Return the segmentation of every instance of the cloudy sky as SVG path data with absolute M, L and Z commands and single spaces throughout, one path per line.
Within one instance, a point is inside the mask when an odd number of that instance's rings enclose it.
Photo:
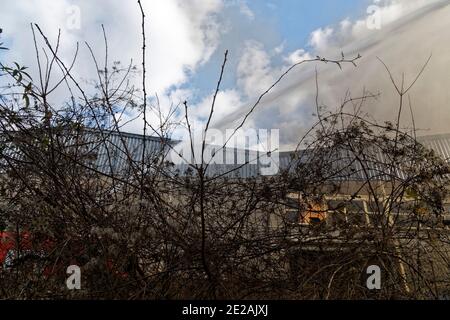
M 229 50 L 229 60 L 213 123 L 217 128 L 232 128 L 253 104 L 257 96 L 270 86 L 289 66 L 303 59 L 320 55 L 329 58 L 339 58 L 342 50 L 349 57 L 360 53 L 363 57 L 356 68 L 345 65 L 342 71 L 331 65 L 308 65 L 297 68 L 264 100 L 249 120 L 248 126 L 254 128 L 279 129 L 283 145 L 291 146 L 313 121 L 315 89 L 314 71 L 317 66 L 320 85 L 320 102 L 334 109 L 349 91 L 356 97 L 365 89 L 382 94 L 378 100 L 367 104 L 367 111 L 380 120 L 392 120 L 395 108 L 396 98 L 388 77 L 377 57 L 386 62 L 399 80 L 403 73 L 407 82 L 412 80 L 431 54 L 432 59 L 423 76 L 411 92 L 416 121 L 423 134 L 449 132 L 450 114 L 450 1 L 446 0 L 223 0 L 142 0 L 147 14 L 148 46 L 148 90 L 152 96 L 157 92 L 164 110 L 185 100 L 189 102 L 194 123 L 200 126 L 205 120 L 219 73 L 224 51 Z M 100 57 L 103 47 L 101 24 L 104 24 L 109 40 L 110 60 L 139 63 L 141 42 L 139 9 L 135 0 L 15 0 L 0 0 L 0 26 L 3 30 L 2 41 L 11 49 L 1 57 L 8 62 L 16 61 L 29 66 L 32 73 L 35 61 L 30 22 L 38 23 L 51 40 L 55 40 L 59 27 L 62 33 L 61 54 L 69 62 L 77 41 L 81 44 L 75 71 L 80 78 L 87 79 L 92 78 L 93 65 L 83 41 L 88 41 Z M 127 131 L 141 133 L 142 123 L 135 121 L 126 126 Z M 410 118 L 405 114 L 403 124 L 408 127 Z

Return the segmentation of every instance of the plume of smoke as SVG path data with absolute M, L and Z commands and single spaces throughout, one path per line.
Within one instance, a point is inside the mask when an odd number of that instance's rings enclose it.
M 384 61 L 389 67 L 396 80 L 400 83 L 404 73 L 406 86 L 413 81 L 431 54 L 432 58 L 425 71 L 410 93 L 417 128 L 423 130 L 423 134 L 450 132 L 450 6 L 449 1 L 396 0 L 377 2 L 380 11 L 372 14 L 380 14 L 380 28 L 376 30 L 368 28 L 366 18 L 352 23 L 346 19 L 336 28 L 319 29 L 311 35 L 311 56 L 319 55 L 331 58 L 338 57 L 342 51 L 349 57 L 359 53 L 363 56 L 357 69 L 347 66 L 342 71 L 331 65 L 318 65 L 320 92 L 320 103 L 331 108 L 338 106 L 348 91 L 355 96 L 361 95 L 364 89 L 374 93 L 380 93 L 379 99 L 367 102 L 364 107 L 367 112 L 376 119 L 382 121 L 393 120 L 398 110 L 398 97 L 386 71 L 378 58 Z M 257 127 L 272 128 L 282 128 L 281 132 L 282 142 L 286 145 L 294 144 L 300 135 L 305 132 L 312 123 L 315 109 L 315 66 L 309 65 L 293 72 L 263 101 L 258 110 L 252 117 L 252 125 Z M 221 120 L 218 126 L 228 127 L 248 110 L 243 106 L 239 111 Z M 402 117 L 402 126 L 411 126 L 411 115 L 407 107 Z

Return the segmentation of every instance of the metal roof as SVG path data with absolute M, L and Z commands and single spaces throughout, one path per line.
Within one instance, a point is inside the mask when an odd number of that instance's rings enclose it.
M 441 134 L 437 135 L 432 135 L 419 137 L 417 138 L 420 143 L 421 143 L 426 147 L 433 150 L 438 155 L 448 162 L 450 159 L 450 134 Z
M 85 140 L 85 144 L 88 151 L 94 154 L 93 159 L 89 165 L 95 166 L 97 170 L 107 173 L 124 174 L 130 171 L 130 163 L 136 165 L 140 163 L 144 150 L 144 139 L 145 141 L 145 156 L 149 161 L 153 157 L 159 157 L 163 154 L 167 155 L 169 144 L 173 146 L 180 142 L 151 136 L 145 136 L 122 132 L 105 131 L 101 132 L 95 131 L 89 131 Z M 323 152 L 315 153 L 310 150 L 304 150 L 297 152 L 282 152 L 271 155 L 275 166 L 279 167 L 279 172 L 289 170 L 293 171 L 294 167 L 313 168 L 323 163 L 326 170 L 325 174 L 329 174 L 331 179 L 359 180 L 364 179 L 382 179 L 385 172 L 392 169 L 382 165 L 389 162 L 388 155 L 372 150 L 365 151 L 364 168 L 348 150 L 329 150 Z M 239 153 L 248 162 L 259 158 L 263 153 L 249 155 L 249 151 L 236 148 L 225 148 L 224 153 L 233 154 L 234 162 L 230 163 L 229 158 L 226 164 L 210 164 L 206 173 L 209 176 L 224 176 L 232 178 L 249 178 L 261 176 L 263 165 L 260 160 L 247 164 L 237 161 Z M 426 147 L 434 151 L 439 156 L 448 161 L 450 160 L 450 134 L 419 137 L 417 140 Z M 186 163 L 170 166 L 172 174 L 184 176 L 190 174 L 190 165 Z M 11 148 L 4 148 L 3 154 L 16 152 Z M 66 143 L 75 145 L 74 139 L 68 138 Z M 401 177 L 403 173 L 396 168 L 395 174 Z
M 278 167 L 280 171 L 291 170 L 297 166 L 317 165 L 317 161 L 323 161 L 330 175 L 330 179 L 360 180 L 371 179 L 385 179 L 387 170 L 401 178 L 405 174 L 398 169 L 393 169 L 387 166 L 390 162 L 389 156 L 374 149 L 365 151 L 363 164 L 359 161 L 355 161 L 355 156 L 347 150 L 329 150 L 315 154 L 309 150 L 281 152 L 273 155 L 274 165 Z M 127 165 L 129 161 L 125 157 L 125 144 L 134 161 L 139 162 L 142 158 L 144 136 L 135 134 L 111 132 L 109 139 L 109 149 L 113 151 L 113 162 L 115 170 L 121 171 L 128 170 Z M 232 164 L 228 160 L 226 164 L 210 164 L 206 173 L 209 176 L 221 175 L 232 178 L 249 178 L 261 176 L 262 165 L 259 161 L 249 164 L 245 164 L 236 161 L 236 155 Z M 417 137 L 418 141 L 427 148 L 434 150 L 437 155 L 448 161 L 450 160 L 450 134 Z M 153 137 L 146 137 L 146 157 L 160 155 L 166 145 L 162 139 Z M 104 169 L 109 167 L 106 147 L 103 143 L 99 149 L 96 165 Z M 191 170 L 188 163 L 172 165 L 172 173 L 183 176 L 189 175 Z M 248 153 L 244 150 L 235 148 L 225 148 L 224 153 Z M 251 160 L 258 159 L 263 153 L 256 153 Z M 246 154 L 246 161 L 250 161 L 250 156 Z

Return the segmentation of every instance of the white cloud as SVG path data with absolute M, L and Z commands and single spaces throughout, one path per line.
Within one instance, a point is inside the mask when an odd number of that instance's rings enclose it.
M 63 44 L 61 51 L 64 58 L 68 59 L 76 41 L 82 43 L 86 40 L 91 44 L 97 54 L 102 55 L 103 46 L 100 24 L 104 23 L 109 39 L 110 59 L 128 62 L 132 57 L 136 65 L 140 63 L 141 32 L 140 25 L 141 18 L 137 3 L 117 0 L 109 0 L 74 2 L 67 0 L 52 1 L 48 0 L 35 0 L 33 1 L 16 1 L 2 7 L 2 26 L 6 35 L 13 37 L 11 52 L 16 59 L 32 65 L 34 48 L 31 39 L 29 22 L 37 22 L 54 41 L 59 27 L 62 31 Z M 180 0 L 165 0 L 163 1 L 142 1 L 147 19 L 148 71 L 150 91 L 162 94 L 172 87 L 181 85 L 187 80 L 189 72 L 193 72 L 200 65 L 208 60 L 218 45 L 220 32 L 215 16 L 223 6 L 221 0 L 194 0 L 187 2 Z M 67 21 L 69 17 L 67 10 L 73 4 L 79 6 L 81 14 L 81 30 L 69 30 Z M 87 77 L 93 64 L 87 59 L 88 55 L 81 53 L 77 72 Z M 100 55 L 99 60 L 104 61 Z
M 240 12 L 249 19 L 252 20 L 256 19 L 255 18 L 255 15 L 253 11 L 250 8 L 245 0 L 240 0 L 239 3 Z
M 255 14 L 251 9 L 248 4 L 248 0 L 224 0 L 224 5 L 228 7 L 234 7 L 238 9 L 239 13 L 247 18 L 248 20 L 253 21 L 255 18 Z
M 285 45 L 286 44 L 285 41 L 283 42 L 279 45 L 275 47 L 273 51 L 274 51 L 274 53 L 278 55 L 282 53 L 284 51 Z
M 245 46 L 237 68 L 238 86 L 247 96 L 251 97 L 260 94 L 261 90 L 266 89 L 274 80 L 274 76 L 270 64 L 270 55 L 265 50 L 261 43 L 254 41 L 248 41 Z
M 346 32 L 352 25 L 352 23 L 350 19 L 348 18 L 345 19 L 340 22 L 340 27 L 342 31 Z
M 221 91 L 217 94 L 216 102 L 213 117 L 215 119 L 221 119 L 226 116 L 232 114 L 237 111 L 242 104 L 243 103 L 240 94 L 237 90 L 232 89 Z M 211 108 L 212 101 L 213 99 L 213 95 L 209 95 L 203 99 L 199 104 L 195 106 L 196 110 L 195 116 L 198 118 L 202 118 L 204 119 L 208 118 Z
M 305 51 L 304 49 L 298 49 L 291 53 L 286 57 L 284 59 L 288 64 L 292 65 L 300 62 L 304 60 L 312 59 L 312 57 L 310 53 Z
M 309 43 L 315 50 L 320 51 L 324 50 L 327 46 L 329 40 L 333 33 L 333 29 L 329 27 L 325 27 L 327 28 L 320 28 L 312 32 Z
M 104 46 L 101 26 L 103 22 L 108 36 L 109 62 L 119 61 L 126 65 L 132 59 L 137 68 L 141 67 L 141 49 L 142 43 L 140 10 L 136 1 L 108 0 L 91 1 L 51 0 L 34 0 L 32 1 L 14 1 L 2 7 L 1 26 L 4 30 L 3 39 L 11 41 L 10 50 L 6 55 L 6 61 L 18 61 L 24 65 L 31 66 L 30 70 L 35 79 L 38 79 L 30 22 L 38 23 L 51 41 L 55 43 L 59 27 L 61 31 L 60 57 L 68 64 L 74 52 L 76 42 L 80 42 L 80 51 L 73 73 L 77 79 L 96 79 L 95 67 L 84 41 L 88 42 L 92 47 L 99 63 L 103 68 L 104 54 Z M 152 97 L 156 92 L 160 98 L 162 110 L 167 113 L 174 98 L 177 104 L 180 98 L 188 96 L 191 92 L 179 89 L 199 67 L 209 61 L 220 41 L 221 30 L 217 17 L 223 7 L 222 0 L 152 0 L 142 2 L 146 14 L 147 60 L 147 92 Z M 80 29 L 70 29 L 70 9 L 74 6 L 80 9 Z M 143 125 L 142 120 L 136 120 L 126 126 L 128 131 L 141 132 Z M 67 92 L 55 92 L 54 101 L 59 101 L 67 98 Z M 149 112 L 149 117 L 156 124 L 159 119 Z M 140 87 L 141 82 L 139 74 L 134 80 L 136 85 Z M 130 114 L 124 121 L 131 119 L 136 115 Z M 46 47 L 41 40 L 38 46 Z

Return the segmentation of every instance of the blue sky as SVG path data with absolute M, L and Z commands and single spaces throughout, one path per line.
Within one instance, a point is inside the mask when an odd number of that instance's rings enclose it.
M 255 40 L 263 44 L 265 48 L 274 48 L 283 44 L 283 52 L 291 52 L 299 48 L 308 48 L 308 44 L 311 33 L 316 29 L 330 25 L 334 25 L 347 18 L 354 20 L 364 15 L 371 0 L 318 0 L 314 1 L 296 0 L 254 0 L 245 2 L 254 15 L 254 19 L 246 19 L 241 15 L 236 15 L 235 7 L 231 7 L 228 11 L 223 13 L 222 19 L 228 19 L 232 21 L 231 28 L 227 34 L 223 35 L 222 42 L 209 62 L 198 69 L 196 73 L 192 75 L 191 81 L 183 87 L 195 87 L 199 94 L 192 98 L 194 103 L 212 89 L 218 74 L 225 50 L 230 50 L 230 57 L 223 87 L 232 88 L 236 85 L 234 73 L 243 43 L 249 40 Z M 279 57 L 274 57 L 274 63 L 280 62 Z
M 416 111 L 417 125 L 423 128 L 434 127 L 436 132 L 446 132 L 450 118 L 450 112 L 436 106 L 448 105 L 450 80 L 450 47 L 445 30 L 450 30 L 450 5 L 449 0 L 165 0 L 144 0 L 143 5 L 147 15 L 147 90 L 151 95 L 158 94 L 163 112 L 169 112 L 170 105 L 188 101 L 191 109 L 192 122 L 200 127 L 204 125 L 217 81 L 225 49 L 230 51 L 222 89 L 218 97 L 212 125 L 222 128 L 232 126 L 254 102 L 259 94 L 268 88 L 281 73 L 294 63 L 318 55 L 339 59 L 342 50 L 348 55 L 362 53 L 357 69 L 347 65 L 342 70 L 331 65 L 313 64 L 296 69 L 264 99 L 248 125 L 254 128 L 281 128 L 281 140 L 291 143 L 310 127 L 314 120 L 315 87 L 314 68 L 318 68 L 321 89 L 320 101 L 331 108 L 339 104 L 346 92 L 360 94 L 363 88 L 384 93 L 383 100 L 367 106 L 367 110 L 379 119 L 389 119 L 396 102 L 392 89 L 377 56 L 391 66 L 394 76 L 399 77 L 404 73 L 407 79 L 414 76 L 433 51 L 433 59 L 416 88 L 415 104 L 425 107 Z M 103 61 L 104 50 L 101 23 L 105 26 L 109 38 L 110 60 L 126 63 L 131 59 L 139 66 L 141 59 L 140 13 L 136 1 L 114 0 L 32 0 L 10 2 L 2 7 L 0 14 L 0 27 L 4 30 L 1 39 L 12 50 L 2 53 L 1 59 L 9 63 L 15 61 L 30 67 L 29 73 L 36 76 L 37 72 L 30 22 L 38 23 L 51 41 L 56 41 L 57 29 L 61 29 L 60 57 L 70 62 L 76 43 L 81 43 L 78 59 L 73 70 L 73 76 L 82 81 L 95 78 L 95 67 L 84 42 L 90 43 L 99 61 Z M 128 122 L 124 131 L 142 133 L 142 119 Z M 67 91 L 55 91 L 53 99 L 57 105 L 67 98 Z M 379 28 L 370 28 L 369 19 L 379 21 Z M 158 118 L 151 114 L 146 119 L 155 120 L 157 125 Z M 377 9 L 368 14 L 368 8 L 375 5 Z M 135 80 L 136 87 L 142 84 L 138 76 Z
M 370 1 L 366 0 L 321 0 L 311 1 L 291 0 L 269 1 L 257 1 L 249 2 L 249 6 L 261 20 L 272 20 L 277 31 L 286 42 L 286 50 L 294 50 L 297 46 L 301 46 L 307 43 L 310 33 L 318 28 L 328 25 L 336 23 L 346 18 L 355 18 L 364 14 Z
M 190 0 L 184 1 L 189 7 L 192 2 L 192 10 L 199 10 L 195 7 L 207 7 L 206 3 L 213 2 L 222 2 L 221 10 L 214 11 L 214 17 L 220 25 L 219 29 L 226 29 L 220 36 L 213 54 L 208 58 L 206 63 L 196 65 L 194 73 L 185 71 L 187 76 L 184 83 L 174 82 L 172 86 L 163 86 L 162 89 L 169 88 L 173 89 L 180 88 L 192 91 L 191 102 L 196 103 L 213 89 L 216 81 L 225 49 L 230 51 L 229 60 L 223 84 L 224 89 L 237 87 L 235 72 L 245 43 L 250 40 L 259 42 L 268 50 L 282 46 L 283 52 L 273 56 L 271 61 L 274 65 L 283 63 L 283 53 L 288 53 L 301 48 L 308 49 L 308 43 L 311 33 L 316 29 L 330 25 L 334 25 L 346 18 L 355 19 L 364 15 L 367 7 L 372 1 L 368 0 L 317 0 L 313 1 L 299 0 Z M 120 11 L 136 11 L 135 6 L 127 1 L 126 10 L 124 1 L 92 1 L 98 5 L 86 6 L 87 2 L 74 0 L 63 0 L 56 6 L 52 0 L 33 0 L 31 5 L 17 4 L 17 9 L 12 6 L 6 7 L 15 15 L 24 19 L 15 19 L 15 25 L 9 29 L 6 22 L 3 40 L 12 50 L 17 49 L 17 45 L 23 47 L 23 43 L 29 36 L 29 22 L 36 22 L 43 25 L 43 20 L 47 22 L 51 19 L 64 17 L 65 6 L 73 5 L 81 7 L 82 28 L 79 33 L 75 35 L 74 40 L 82 42 L 98 33 L 98 26 L 103 22 L 110 34 L 115 34 L 110 30 L 119 26 L 114 16 L 120 16 Z M 179 0 L 149 0 L 143 4 L 150 4 L 150 9 L 148 13 L 148 23 L 152 33 L 160 32 L 160 28 L 155 28 L 154 15 L 159 15 L 158 10 L 153 10 L 152 3 L 177 2 Z M 24 36 L 12 36 L 15 29 L 23 29 Z M 251 18 L 241 12 L 243 4 L 251 13 Z M 160 63 L 153 58 L 149 63 L 149 67 Z M 167 20 L 172 21 L 178 17 L 172 17 L 169 10 Z M 105 6 L 101 6 L 102 2 L 110 4 L 108 10 L 104 10 Z M 55 28 L 62 26 L 55 23 L 48 23 Z M 151 42 L 149 50 L 150 54 L 155 48 Z M 86 11 L 90 12 L 86 19 Z M 123 25 L 129 23 L 123 20 Z M 158 90 L 158 94 L 164 94 Z M 24 53 L 29 51 L 24 49 Z

